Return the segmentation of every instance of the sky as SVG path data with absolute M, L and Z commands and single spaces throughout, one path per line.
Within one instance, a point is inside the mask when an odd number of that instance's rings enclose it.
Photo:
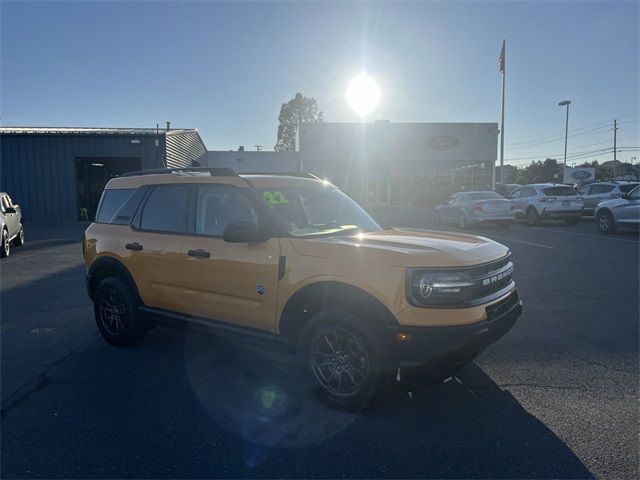
M 0 120 L 3 126 L 154 127 L 170 119 L 173 127 L 197 128 L 209 150 L 252 149 L 257 144 L 271 150 L 276 140 L 279 107 L 298 92 L 316 99 L 326 122 L 360 121 L 343 97 L 350 80 L 364 70 L 376 80 L 382 93 L 380 105 L 365 121 L 387 119 L 393 122 L 500 122 L 500 77 L 497 61 L 503 38 L 507 41 L 506 78 L 505 161 L 518 165 L 550 156 L 561 158 L 564 146 L 565 108 L 557 105 L 560 100 L 571 99 L 567 163 L 612 159 L 612 119 L 619 118 L 618 157 L 627 161 L 640 152 L 639 2 L 520 1 L 496 2 L 429 1 L 415 2 L 225 2 L 201 1 L 19 2 L 0 0 Z

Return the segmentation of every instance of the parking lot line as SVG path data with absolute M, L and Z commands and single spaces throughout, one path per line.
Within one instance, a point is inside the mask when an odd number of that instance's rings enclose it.
M 494 235 L 493 234 L 489 237 L 494 237 L 499 239 L 511 241 L 525 244 L 542 248 L 553 249 L 555 249 L 555 247 L 531 242 L 524 241 L 502 236 Z
M 547 228 L 533 227 L 534 229 L 544 231 L 548 231 L 560 233 L 577 236 L 592 237 L 592 238 L 601 239 L 611 240 L 621 242 L 634 244 L 638 245 L 640 242 L 636 241 L 618 238 L 610 236 L 600 235 L 596 235 L 584 233 L 571 232 L 559 230 L 551 229 Z

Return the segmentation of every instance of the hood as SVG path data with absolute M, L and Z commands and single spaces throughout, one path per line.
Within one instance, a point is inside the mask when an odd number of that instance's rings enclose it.
M 407 267 L 443 267 L 470 266 L 488 262 L 502 257 L 507 254 L 508 248 L 485 237 L 452 232 L 401 229 L 393 229 L 351 236 L 342 236 L 301 239 L 292 239 L 293 246 L 300 255 Z

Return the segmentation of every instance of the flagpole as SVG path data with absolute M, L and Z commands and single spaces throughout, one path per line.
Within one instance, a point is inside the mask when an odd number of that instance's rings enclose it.
M 503 49 L 502 72 L 501 111 L 500 141 L 500 183 L 503 184 L 504 182 L 504 127 L 505 105 L 505 88 L 506 66 L 506 53 L 505 49 L 506 45 L 506 40 L 503 40 Z

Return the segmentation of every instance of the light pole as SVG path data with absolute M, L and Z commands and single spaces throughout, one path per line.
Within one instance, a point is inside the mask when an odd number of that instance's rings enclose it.
M 570 100 L 566 100 L 558 103 L 559 106 L 566 106 L 566 116 L 565 135 L 564 156 L 564 161 L 563 161 L 565 168 L 566 166 L 567 146 L 568 128 L 569 110 L 569 106 L 571 102 Z

